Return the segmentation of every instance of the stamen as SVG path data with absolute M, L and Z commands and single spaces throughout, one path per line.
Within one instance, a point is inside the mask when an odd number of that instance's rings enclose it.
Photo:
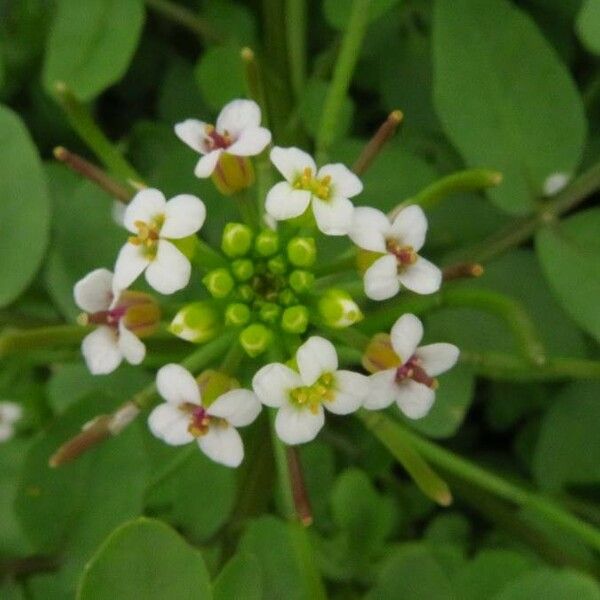
M 397 368 L 395 379 L 398 384 L 407 379 L 411 379 L 428 387 L 435 390 L 438 386 L 437 379 L 430 377 L 422 367 L 420 359 L 414 355 L 405 363 Z
M 388 240 L 386 246 L 388 251 L 396 257 L 399 267 L 405 267 L 413 264 L 418 260 L 418 255 L 412 246 L 408 245 L 403 246 L 397 240 Z
M 222 134 L 218 133 L 213 125 L 207 124 L 205 127 L 206 142 L 209 147 L 209 150 L 220 149 L 226 149 L 232 144 L 233 140 L 229 133 L 226 131 Z

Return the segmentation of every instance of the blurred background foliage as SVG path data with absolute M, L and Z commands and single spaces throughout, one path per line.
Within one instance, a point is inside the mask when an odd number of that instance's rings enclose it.
M 477 480 L 437 464 L 456 497 L 451 508 L 440 508 L 423 496 L 382 445 L 359 422 L 332 420 L 318 441 L 300 449 L 316 523 L 308 530 L 319 570 L 333 599 L 598 599 L 600 506 L 600 356 L 600 215 L 592 194 L 600 185 L 600 0 L 370 0 L 368 25 L 353 80 L 326 150 L 332 159 L 352 163 L 371 134 L 393 109 L 404 111 L 403 128 L 365 175 L 362 202 L 388 211 L 446 174 L 469 167 L 488 167 L 504 173 L 503 183 L 488 193 L 459 193 L 430 208 L 429 258 L 445 266 L 461 259 L 483 261 L 486 273 L 476 281 L 454 283 L 434 308 L 421 306 L 428 340 L 453 342 L 463 349 L 465 361 L 444 378 L 432 413 L 408 426 L 526 490 L 547 497 L 591 524 L 582 536 L 537 511 L 527 496 L 511 499 Z M 144 179 L 168 194 L 194 192 L 206 202 L 210 216 L 202 233 L 215 242 L 233 210 L 207 182 L 193 178 L 194 155 L 173 136 L 173 123 L 188 117 L 211 120 L 225 102 L 246 94 L 240 48 L 253 47 L 263 68 L 276 143 L 312 146 L 351 11 L 350 0 L 306 2 L 306 70 L 294 28 L 303 28 L 300 18 L 284 14 L 304 2 L 221 0 L 0 0 L 0 319 L 3 329 L 74 321 L 73 283 L 94 267 L 111 266 L 123 237 L 112 218 L 109 197 L 52 160 L 52 149 L 59 144 L 93 159 L 56 101 L 55 83 L 64 81 Z M 75 348 L 2 356 L 0 398 L 20 402 L 26 410 L 16 438 L 0 446 L 0 598 L 21 599 L 106 598 L 315 598 L 314 589 L 299 568 L 294 534 L 278 516 L 271 455 L 261 423 L 247 435 L 248 459 L 237 473 L 215 465 L 198 453 L 166 447 L 148 435 L 143 420 L 76 462 L 55 471 L 47 467 L 48 456 L 85 421 L 116 406 L 149 383 L 162 354 L 152 351 L 141 369 L 124 366 L 110 376 L 90 377 Z M 530 318 L 548 357 L 544 365 L 527 363 L 527 343 L 515 336 L 515 313 Z M 547 179 L 557 173 L 573 183 L 555 195 Z M 382 309 L 378 324 L 391 324 L 398 312 Z M 168 348 L 169 356 L 186 350 L 179 341 Z M 472 301 L 483 289 L 489 302 Z M 181 297 L 198 296 L 194 286 Z

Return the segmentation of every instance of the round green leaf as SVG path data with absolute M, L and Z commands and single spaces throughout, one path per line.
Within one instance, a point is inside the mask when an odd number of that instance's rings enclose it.
M 141 34 L 145 15 L 143 0 L 87 0 L 83 2 L 76 0 L 58 0 L 54 19 L 48 40 L 45 61 L 43 68 L 43 79 L 46 87 L 51 93 L 55 82 L 61 81 L 67 84 L 81 100 L 90 100 L 121 78 L 127 69 L 135 51 Z
M 177 532 L 161 522 L 141 517 L 116 529 L 108 538 L 88 564 L 82 577 L 77 596 L 78 600 L 151 600 L 207 600 L 212 597 L 208 573 L 201 554 L 182 539 Z
M 600 0 L 585 0 L 577 17 L 576 24 L 576 31 L 581 41 L 589 51 L 596 54 L 600 54 Z
M 25 127 L 17 115 L 7 108 L 0 106 L 0 143 L 3 149 L 0 158 L 0 273 L 2 281 L 0 288 L 0 307 L 10 303 L 21 294 L 31 281 L 37 270 L 43 257 L 48 240 L 50 220 L 50 207 L 49 196 L 44 175 L 36 149 Z
M 236 554 L 225 566 L 215 581 L 213 587 L 213 595 L 215 600 L 231 600 L 235 598 L 242 598 L 245 600 L 260 600 L 263 598 L 261 580 L 261 565 L 257 558 L 251 554 Z
M 506 211 L 517 214 L 532 212 L 535 198 L 542 193 L 544 181 L 554 173 L 574 173 L 580 160 L 585 139 L 586 129 L 583 106 L 575 85 L 568 72 L 531 20 L 508 0 L 457 0 L 453 2 L 437 1 L 434 14 L 434 100 L 437 111 L 446 132 L 469 166 L 485 166 L 499 170 L 504 174 L 503 184 L 488 192 L 493 201 Z

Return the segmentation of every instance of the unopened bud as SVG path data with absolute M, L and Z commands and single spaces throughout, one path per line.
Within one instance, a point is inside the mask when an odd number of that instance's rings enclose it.
M 240 326 L 247 324 L 250 319 L 250 309 L 246 304 L 240 303 L 233 303 L 228 305 L 225 311 L 225 321 L 227 325 Z
M 263 229 L 258 234 L 255 241 L 255 250 L 260 256 L 267 257 L 271 256 L 277 252 L 279 248 L 279 236 L 276 231 L 269 229 Z
M 285 259 L 282 255 L 278 255 L 268 260 L 268 268 L 271 273 L 278 275 L 282 275 L 286 273 L 287 269 L 287 263 Z
M 284 310 L 281 321 L 281 328 L 288 333 L 301 334 L 305 332 L 309 323 L 309 313 L 307 308 L 301 304 L 296 306 L 289 307 Z
M 390 335 L 385 333 L 379 333 L 374 336 L 366 347 L 362 360 L 362 364 L 366 371 L 372 373 L 393 368 L 401 364 L 401 360 L 395 352 L 392 346 Z
M 359 307 L 348 293 L 339 289 L 330 289 L 325 292 L 323 296 L 319 299 L 318 308 L 320 315 L 327 326 L 334 328 L 345 328 L 361 320 L 363 315 Z
M 221 322 L 218 310 L 209 302 L 195 302 L 185 306 L 176 314 L 169 327 L 169 331 L 181 339 L 195 343 L 203 343 L 211 339 L 217 335 L 221 327 Z
M 295 237 L 288 242 L 287 249 L 287 255 L 289 260 L 294 266 L 306 268 L 311 266 L 315 263 L 317 254 L 315 242 L 313 238 L 303 237 Z
M 301 294 L 310 291 L 314 283 L 315 277 L 313 273 L 305 270 L 294 270 L 290 275 L 288 281 L 290 286 L 294 292 Z
M 249 187 L 253 184 L 255 179 L 253 165 L 249 158 L 240 156 L 233 155 L 223 152 L 220 156 L 216 167 L 212 175 L 213 182 L 219 191 L 225 195 L 231 195 Z
M 211 295 L 216 298 L 226 298 L 232 290 L 235 284 L 232 276 L 226 268 L 221 268 L 208 272 L 202 280 L 202 281 Z
M 252 357 L 256 357 L 265 351 L 270 345 L 272 341 L 272 332 L 264 325 L 259 323 L 255 323 L 245 328 L 240 334 L 239 341 L 242 346 L 248 355 Z
M 289 289 L 284 289 L 279 293 L 278 298 L 279 303 L 283 306 L 291 306 L 297 304 L 298 300 L 294 293 Z
M 260 308 L 259 312 L 259 316 L 260 320 L 266 323 L 271 324 L 275 324 L 277 321 L 281 313 L 282 308 L 278 305 L 270 302 L 264 302 Z
M 232 258 L 245 256 L 249 251 L 252 245 L 253 233 L 250 227 L 241 223 L 227 223 L 222 234 L 221 248 L 226 255 Z
M 159 306 L 154 297 L 146 293 L 127 290 L 121 293 L 117 303 L 116 310 L 124 310 L 123 322 L 127 329 L 133 332 L 137 337 L 144 337 L 150 335 L 155 331 L 159 324 L 161 315 Z
M 235 295 L 237 300 L 244 302 L 250 302 L 255 298 L 255 293 L 251 286 L 247 284 L 238 286 L 237 290 Z
M 230 391 L 239 387 L 239 382 L 235 379 L 224 373 L 214 370 L 206 370 L 199 375 L 196 380 L 200 388 L 203 406 L 208 407 L 220 396 Z
M 254 266 L 252 261 L 248 259 L 239 259 L 231 262 L 231 270 L 235 278 L 239 281 L 246 281 L 251 278 L 254 274 Z

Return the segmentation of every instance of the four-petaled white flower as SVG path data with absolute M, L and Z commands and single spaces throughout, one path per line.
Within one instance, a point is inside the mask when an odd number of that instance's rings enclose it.
M 423 418 L 429 411 L 434 403 L 437 384 L 436 376 L 452 368 L 458 359 L 459 349 L 450 343 L 436 343 L 418 347 L 423 335 L 423 327 L 421 322 L 415 315 L 408 313 L 399 318 L 392 328 L 388 341 L 392 347 L 379 352 L 379 356 L 370 357 L 371 366 L 381 362 L 377 368 L 383 369 L 370 376 L 370 392 L 364 404 L 365 408 L 372 410 L 385 408 L 395 401 L 402 412 L 411 419 Z
M 127 207 L 124 217 L 124 226 L 134 234 L 122 248 L 116 261 L 114 280 L 115 291 L 126 288 L 145 270 L 146 281 L 161 294 L 171 294 L 183 288 L 188 284 L 191 273 L 191 266 L 189 260 L 170 240 L 185 238 L 197 232 L 203 225 L 206 214 L 204 203 L 195 196 L 184 194 L 176 196 L 167 202 L 163 194 L 157 189 L 148 188 L 138 192 Z
M 223 152 L 231 155 L 244 157 L 258 155 L 271 142 L 271 134 L 269 130 L 260 126 L 261 116 L 260 108 L 253 100 L 234 100 L 223 107 L 216 121 L 216 126 L 194 119 L 188 119 L 175 125 L 175 133 L 181 140 L 202 155 L 194 170 L 196 177 L 205 178 L 210 177 L 215 169 Z
M 354 208 L 349 199 L 361 192 L 363 187 L 360 179 L 345 166 L 339 163 L 326 165 L 317 170 L 315 162 L 310 155 L 295 147 L 288 148 L 274 147 L 270 154 L 271 161 L 287 181 L 277 183 L 268 193 L 265 204 L 266 212 L 277 220 L 285 220 L 301 216 L 311 204 L 318 229 L 325 234 L 334 236 L 347 234 L 351 226 Z
M 122 291 L 114 295 L 113 273 L 106 269 L 96 269 L 77 282 L 74 288 L 74 298 L 76 303 L 86 314 L 82 315 L 84 323 L 99 325 L 96 329 L 85 337 L 82 343 L 82 353 L 91 374 L 107 374 L 116 369 L 124 359 L 131 364 L 137 365 L 142 362 L 145 356 L 145 345 L 129 327 L 133 327 L 137 333 L 150 332 L 159 319 L 159 308 L 149 295 L 139 292 Z M 136 313 L 135 318 L 131 318 L 132 311 Z
M 186 369 L 176 364 L 168 364 L 160 369 L 157 374 L 156 384 L 160 395 L 167 401 L 154 408 L 148 419 L 150 429 L 154 435 L 171 445 L 177 446 L 189 443 L 195 440 L 202 451 L 215 462 L 231 467 L 237 467 L 243 460 L 244 452 L 242 439 L 236 428 L 248 425 L 255 420 L 261 409 L 261 405 L 255 394 L 245 389 L 235 389 L 222 394 L 206 407 L 203 403 L 198 383 Z
M 391 223 L 385 213 L 370 207 L 360 207 L 355 209 L 352 228 L 349 235 L 353 242 L 362 249 L 383 255 L 376 259 L 364 274 L 365 295 L 374 300 L 384 300 L 392 297 L 398 293 L 402 285 L 413 292 L 421 294 L 430 294 L 436 292 L 441 285 L 442 277 L 440 269 L 417 253 L 424 245 L 427 228 L 427 220 L 421 208 L 415 205 L 402 209 Z
M 298 372 L 281 363 L 272 363 L 265 366 L 256 373 L 252 383 L 255 392 L 263 404 L 279 409 L 276 416 L 275 427 L 278 435 L 286 444 L 300 444 L 314 439 L 324 424 L 324 408 L 335 414 L 343 415 L 356 411 L 362 404 L 368 392 L 368 378 L 360 374 L 344 370 L 338 370 L 338 360 L 335 348 L 332 343 L 321 337 L 313 336 L 300 346 L 296 354 Z
M 22 418 L 22 407 L 16 403 L 8 401 L 0 401 L 0 442 L 5 442 L 11 439 L 14 435 L 14 425 Z

